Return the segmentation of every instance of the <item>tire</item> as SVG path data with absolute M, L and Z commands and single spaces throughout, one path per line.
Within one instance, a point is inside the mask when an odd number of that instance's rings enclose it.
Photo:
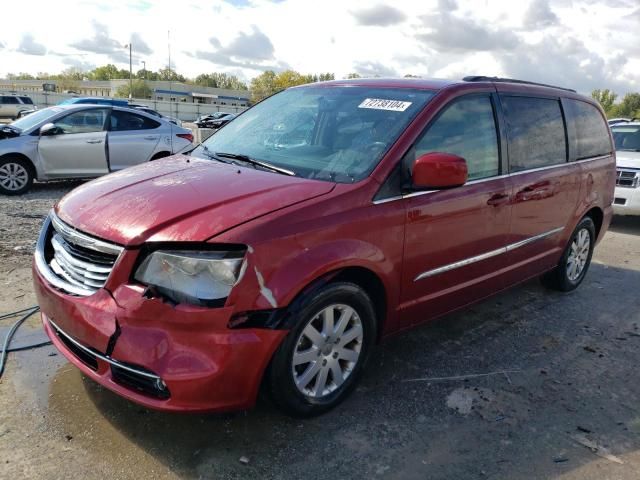
M 19 195 L 28 191 L 32 186 L 34 179 L 33 169 L 31 164 L 27 161 L 21 158 L 15 157 L 6 157 L 0 160 L 0 194 L 9 195 Z
M 585 277 L 591 262 L 596 238 L 595 231 L 595 225 L 592 219 L 587 216 L 582 219 L 573 232 L 558 265 L 552 270 L 543 275 L 541 279 L 544 286 L 551 289 L 567 292 L 574 290 L 581 284 Z
M 355 386 L 364 369 L 376 337 L 377 319 L 372 301 L 363 289 L 353 283 L 335 282 L 324 286 L 310 293 L 308 298 L 303 298 L 298 310 L 296 323 L 275 353 L 267 370 L 265 382 L 269 394 L 276 406 L 291 416 L 300 417 L 312 417 L 328 411 L 343 401 Z M 332 324 L 328 320 L 332 311 L 334 318 L 332 330 L 328 327 Z M 294 354 L 298 363 L 294 366 Z

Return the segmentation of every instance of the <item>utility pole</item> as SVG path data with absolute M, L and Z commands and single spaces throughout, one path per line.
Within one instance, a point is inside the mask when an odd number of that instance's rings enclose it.
M 124 46 L 129 48 L 130 72 L 130 85 L 129 100 L 133 99 L 132 98 L 132 92 L 133 88 L 132 81 L 133 80 L 132 73 L 132 44 L 130 43 Z
M 143 59 L 141 62 L 143 65 L 143 80 L 146 80 L 146 63 Z

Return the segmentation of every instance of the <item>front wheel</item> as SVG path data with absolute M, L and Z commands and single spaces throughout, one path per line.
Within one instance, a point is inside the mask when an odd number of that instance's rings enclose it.
M 29 190 L 34 180 L 32 170 L 28 162 L 20 158 L 12 158 L 11 157 L 0 160 L 0 194 L 11 195 L 17 195 L 22 194 Z
M 547 273 L 542 278 L 542 284 L 549 288 L 566 292 L 573 290 L 578 287 L 586 275 L 592 258 L 595 241 L 595 226 L 593 220 L 589 217 L 584 217 L 575 229 L 563 254 L 559 263 L 554 269 Z
M 267 373 L 267 387 L 276 405 L 293 416 L 308 417 L 320 414 L 334 407 L 344 400 L 355 385 L 363 370 L 374 342 L 376 329 L 376 316 L 372 301 L 363 289 L 353 283 L 337 282 L 322 287 L 303 300 L 296 314 L 297 322 L 274 355 Z

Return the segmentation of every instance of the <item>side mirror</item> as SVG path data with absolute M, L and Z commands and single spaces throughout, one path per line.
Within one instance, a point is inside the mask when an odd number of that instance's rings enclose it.
M 47 136 L 56 135 L 60 133 L 60 131 L 59 127 L 58 127 L 52 123 L 46 123 L 39 129 L 40 136 Z
M 437 152 L 432 152 L 418 157 L 414 163 L 412 174 L 412 182 L 415 188 L 430 188 L 441 189 L 461 186 L 466 183 L 468 175 L 467 165 L 465 159 L 456 155 Z

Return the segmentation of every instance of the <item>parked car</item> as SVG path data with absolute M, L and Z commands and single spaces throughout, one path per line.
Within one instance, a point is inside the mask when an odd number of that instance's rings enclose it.
M 134 108 L 142 111 L 149 114 L 160 118 L 164 118 L 166 120 L 179 126 L 182 126 L 182 122 L 178 119 L 174 117 L 164 115 L 146 105 L 133 103 L 129 103 L 128 105 L 130 108 Z
M 617 118 L 609 119 L 608 122 L 609 126 L 612 126 L 617 124 L 630 122 L 633 120 L 630 118 L 625 118 L 619 117 L 621 118 Z
M 191 131 L 177 126 L 164 120 L 133 109 L 80 104 L 50 107 L 39 111 L 3 127 L 0 132 L 0 193 L 11 195 L 22 194 L 29 190 L 34 180 L 42 181 L 67 178 L 86 178 L 95 177 L 141 163 L 171 155 L 189 148 L 193 139 Z
M 616 149 L 617 167 L 616 187 L 613 208 L 615 214 L 624 215 L 640 215 L 640 120 L 617 124 L 611 127 Z
M 0 95 L 0 118 L 7 118 L 14 119 L 22 117 L 28 112 L 35 110 L 36 108 L 31 98 L 21 95 Z
M 105 105 L 123 107 L 128 107 L 129 103 L 127 100 L 107 97 L 74 97 L 63 100 L 58 105 L 73 105 L 82 104 L 101 105 Z
M 213 123 L 221 120 L 227 117 L 233 115 L 225 112 L 213 112 L 215 113 L 200 116 L 194 123 L 200 128 L 213 128 Z
M 587 273 L 595 244 L 604 236 L 611 218 L 616 174 L 612 140 L 603 112 L 596 102 L 571 90 L 496 78 L 470 77 L 463 81 L 356 79 L 293 87 L 262 101 L 193 150 L 189 156 L 177 155 L 159 164 L 141 165 L 83 185 L 60 200 L 44 223 L 35 254 L 34 283 L 45 330 L 57 348 L 87 376 L 124 397 L 151 408 L 172 411 L 220 411 L 252 407 L 261 384 L 279 406 L 297 417 L 319 414 L 338 404 L 354 389 L 376 341 L 478 301 L 532 277 L 541 276 L 546 286 L 565 292 L 578 288 Z M 308 135 L 297 133 L 289 148 L 276 149 L 264 142 L 276 131 L 292 131 L 301 117 L 308 123 Z

